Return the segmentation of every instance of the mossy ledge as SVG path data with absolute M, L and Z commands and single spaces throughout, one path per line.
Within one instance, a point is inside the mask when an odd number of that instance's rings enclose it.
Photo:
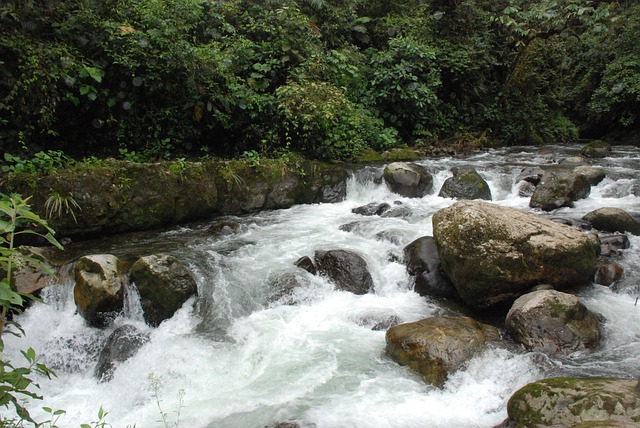
M 43 175 L 15 174 L 0 176 L 3 192 L 19 193 L 25 197 L 31 196 L 30 203 L 34 211 L 48 220 L 61 237 L 88 238 L 105 235 L 161 228 L 222 215 L 239 215 L 264 210 L 286 208 L 299 204 L 341 201 L 345 197 L 348 172 L 344 165 L 335 165 L 303 160 L 292 162 L 264 159 L 257 164 L 245 161 L 169 162 L 144 163 L 110 160 L 91 165 L 78 163 L 64 170 Z

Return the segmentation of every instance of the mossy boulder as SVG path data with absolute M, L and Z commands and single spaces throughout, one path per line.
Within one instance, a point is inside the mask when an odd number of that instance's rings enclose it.
M 507 315 L 505 323 L 506 330 L 515 341 L 522 344 L 528 351 L 541 352 L 551 355 L 566 355 L 578 350 L 591 349 L 595 348 L 600 344 L 603 337 L 602 329 L 596 316 L 591 312 L 573 295 L 553 290 L 540 290 L 525 294 L 516 300 Z
M 433 317 L 414 322 L 396 325 L 388 329 L 386 335 L 386 354 L 400 365 L 407 366 L 422 376 L 425 382 L 440 387 L 444 385 L 449 374 L 457 369 L 485 347 L 489 342 L 497 342 L 501 340 L 500 333 L 495 327 L 480 323 L 468 317 Z
M 152 326 L 157 326 L 163 321 L 172 317 L 175 312 L 192 296 L 197 294 L 197 284 L 187 267 L 175 257 L 165 254 L 156 254 L 142 257 L 135 261 L 131 268 L 130 277 L 135 284 L 139 292 L 145 321 Z
M 626 211 L 620 208 L 608 207 L 603 207 L 587 213 L 582 219 L 590 224 L 596 229 L 607 232 L 619 232 L 621 233 L 628 232 L 634 235 L 640 235 L 640 222 L 633 217 Z
M 529 205 L 532 208 L 538 208 L 544 211 L 550 211 L 564 207 L 573 207 L 573 203 L 578 200 L 588 197 L 591 191 L 591 184 L 588 178 L 583 174 L 572 171 L 546 171 L 531 197 Z
M 118 313 L 122 311 L 124 304 L 125 270 L 123 263 L 115 256 L 110 254 L 100 254 L 96 255 L 89 255 L 82 257 L 76 262 L 74 270 L 76 283 L 74 289 L 74 298 L 78 312 L 91 325 L 97 327 L 103 327 L 109 324 Z
M 471 168 L 461 168 L 455 167 L 451 169 L 453 176 L 446 179 L 441 188 L 439 194 L 440 197 L 447 198 L 464 199 L 471 200 L 477 199 L 486 200 L 492 200 L 492 195 L 488 184 L 476 170 Z
M 562 289 L 591 282 L 596 268 L 596 247 L 588 236 L 570 227 L 531 213 L 482 201 L 460 201 L 435 213 L 433 217 L 433 232 L 442 268 L 454 285 L 462 300 L 474 308 L 487 308 L 497 305 L 509 304 L 536 284 L 547 283 L 558 289 Z
M 585 175 L 588 179 L 591 185 L 594 186 L 598 184 L 606 178 L 606 174 L 603 168 L 597 167 L 584 165 L 575 167 L 573 171 L 576 173 Z
M 640 426 L 640 386 L 637 380 L 630 380 L 599 378 L 586 379 L 574 378 L 550 378 L 531 383 L 516 391 L 507 402 L 508 426 L 537 428 L 548 427 L 631 427 Z
M 580 154 L 585 157 L 590 158 L 602 158 L 608 156 L 612 152 L 612 148 L 610 144 L 602 140 L 595 140 L 582 147 Z
M 383 177 L 385 182 L 392 192 L 411 198 L 422 197 L 431 191 L 433 184 L 433 178 L 426 168 L 420 165 L 414 163 L 398 162 L 393 162 L 386 166 L 383 173 Z

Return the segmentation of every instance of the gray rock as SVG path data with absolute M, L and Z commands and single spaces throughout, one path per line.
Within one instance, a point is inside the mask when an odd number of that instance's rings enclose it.
M 121 263 L 116 256 L 109 254 L 102 254 L 98 255 L 90 255 L 82 257 L 77 261 L 74 269 L 76 284 L 74 288 L 74 299 L 79 313 L 91 325 L 95 327 L 103 327 L 112 322 L 117 313 L 122 311 L 124 303 L 125 272 Z
M 596 229 L 608 232 L 619 232 L 621 233 L 628 232 L 634 235 L 640 235 L 640 222 L 634 218 L 627 212 L 623 209 L 610 207 L 603 207 L 587 213 L 583 218 L 583 220 L 589 223 Z
M 314 257 L 318 273 L 327 277 L 336 284 L 336 288 L 356 294 L 366 294 L 373 286 L 373 280 L 370 274 L 365 260 L 360 256 L 353 252 L 345 250 L 331 250 L 327 251 L 316 251 Z
M 487 308 L 495 305 L 509 303 L 527 291 L 535 284 L 546 283 L 561 289 L 591 282 L 596 268 L 596 249 L 589 237 L 579 231 L 528 212 L 481 201 L 461 201 L 435 213 L 433 217 L 433 230 L 438 253 L 444 272 L 453 283 L 460 297 L 469 305 L 476 308 Z
M 433 184 L 433 177 L 424 167 L 413 163 L 397 162 L 393 162 L 385 167 L 383 176 L 386 183 L 392 191 L 406 197 L 422 197 L 431 191 Z
M 575 378 L 550 378 L 531 383 L 515 392 L 509 400 L 507 406 L 509 426 L 528 427 L 585 427 L 637 427 L 640 422 L 640 395 L 637 380 L 608 379 L 604 378 L 583 379 Z
M 118 364 L 123 362 L 134 356 L 143 345 L 149 341 L 149 337 L 135 327 L 130 325 L 125 325 L 116 329 L 106 340 L 100 353 L 94 373 L 95 377 L 101 382 L 107 382 L 111 380 Z
M 197 285 L 189 270 L 175 257 L 164 254 L 155 254 L 139 258 L 132 266 L 130 276 L 139 291 L 145 321 L 152 326 L 157 326 L 163 321 L 169 318 L 192 296 L 197 294 Z
M 545 211 L 551 211 L 558 208 L 565 207 L 572 207 L 576 200 L 583 199 L 589 196 L 591 189 L 591 185 L 588 178 L 585 175 L 573 172 L 563 171 L 553 172 L 547 171 L 533 193 L 530 201 L 529 206 L 533 208 L 539 208 Z
M 400 365 L 407 366 L 422 376 L 425 382 L 441 388 L 444 384 L 449 374 L 454 371 L 480 351 L 490 342 L 496 342 L 501 340 L 500 333 L 495 327 L 480 323 L 468 317 L 433 317 L 410 323 L 401 324 L 391 327 L 386 334 L 386 354 Z
M 353 213 L 362 215 L 367 216 L 381 215 L 392 207 L 386 203 L 380 203 L 372 202 L 372 203 L 352 209 Z
M 602 256 L 609 257 L 621 254 L 621 250 L 628 249 L 630 246 L 630 240 L 626 235 L 622 234 L 613 234 L 615 235 L 600 237 L 600 242 L 601 250 L 600 255 Z
M 477 199 L 488 200 L 492 200 L 491 192 L 487 182 L 483 179 L 475 169 L 469 168 L 459 168 L 455 167 L 451 169 L 453 176 L 446 179 L 441 188 L 439 194 L 440 197 L 447 198 L 466 199 L 471 200 Z
M 310 273 L 315 275 L 317 273 L 317 269 L 315 264 L 313 260 L 309 257 L 307 256 L 303 256 L 294 263 L 296 267 L 298 267 Z
M 515 341 L 522 344 L 529 351 L 541 352 L 551 355 L 566 355 L 578 350 L 596 348 L 600 343 L 603 336 L 600 324 L 596 316 L 591 312 L 573 295 L 553 290 L 542 290 L 525 294 L 516 300 L 507 315 L 505 323 L 506 330 Z

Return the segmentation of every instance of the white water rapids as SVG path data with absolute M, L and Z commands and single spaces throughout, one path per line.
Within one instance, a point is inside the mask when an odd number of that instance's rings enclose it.
M 111 382 L 100 383 L 92 376 L 100 347 L 113 328 L 103 331 L 88 327 L 75 310 L 71 281 L 47 288 L 42 304 L 35 304 L 18 318 L 27 333 L 23 339 L 6 338 L 6 353 L 20 365 L 19 349 L 34 348 L 42 360 L 57 371 L 58 379 L 38 379 L 44 399 L 28 404 L 37 421 L 48 418 L 41 406 L 67 411 L 56 424 L 61 427 L 76 427 L 96 420 L 101 405 L 108 413 L 105 420 L 114 427 L 262 427 L 279 422 L 295 421 L 302 427 L 332 428 L 343 427 L 492 427 L 506 419 L 506 402 L 515 390 L 536 379 L 559 375 L 640 378 L 640 306 L 634 306 L 640 273 L 640 238 L 631 236 L 631 247 L 617 260 L 626 271 L 616 291 L 595 284 L 579 293 L 588 308 L 605 316 L 606 342 L 597 351 L 579 353 L 557 360 L 514 347 L 486 350 L 450 376 L 443 390 L 425 384 L 418 376 L 384 356 L 385 330 L 372 330 L 376 324 L 394 319 L 404 323 L 435 315 L 456 313 L 455 307 L 413 293 L 401 257 L 403 247 L 418 237 L 432 234 L 431 216 L 455 201 L 436 196 L 452 165 L 472 165 L 489 183 L 495 203 L 528 210 L 529 198 L 518 196 L 515 178 L 523 167 L 547 164 L 574 152 L 576 148 L 557 146 L 549 149 L 529 148 L 491 150 L 468 157 L 420 161 L 435 175 L 433 194 L 417 199 L 402 198 L 371 179 L 381 173 L 383 167 L 368 167 L 357 172 L 349 182 L 347 199 L 339 203 L 302 206 L 233 219 L 244 226 L 239 235 L 213 236 L 202 223 L 153 234 L 137 234 L 95 244 L 94 252 L 111 252 L 118 255 L 164 252 L 177 256 L 191 267 L 197 278 L 200 300 L 191 299 L 175 316 L 154 330 L 144 325 L 134 291 L 128 292 L 126 313 L 115 325 L 133 324 L 150 334 L 150 339 L 133 358 L 119 365 Z M 319 249 L 350 249 L 365 257 L 374 280 L 374 292 L 362 296 L 335 290 L 326 280 L 308 274 L 309 286 L 298 291 L 296 306 L 268 302 L 272 284 L 277 275 L 294 270 L 294 261 Z M 606 206 L 620 207 L 635 215 L 640 214 L 640 199 L 632 193 L 640 188 L 640 149 L 615 146 L 613 156 L 593 163 L 604 168 L 608 177 L 573 208 L 557 210 L 550 215 L 578 220 L 589 211 Z M 392 203 L 400 201 L 412 210 L 407 219 L 359 216 L 350 210 L 371 202 Z M 339 230 L 341 224 L 362 221 L 351 233 Z

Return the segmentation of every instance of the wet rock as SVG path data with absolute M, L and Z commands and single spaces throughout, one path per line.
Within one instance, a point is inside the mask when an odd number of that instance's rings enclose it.
M 608 232 L 618 232 L 622 233 L 627 232 L 631 233 L 635 235 L 640 235 L 640 222 L 634 218 L 627 212 L 623 209 L 610 207 L 603 207 L 587 213 L 583 218 L 583 220 L 589 223 L 596 229 Z
M 310 281 L 302 275 L 296 272 L 285 272 L 277 277 L 271 286 L 271 293 L 268 299 L 269 302 L 277 302 L 288 305 L 293 305 L 298 303 L 298 300 L 295 295 L 297 291 L 308 286 Z
M 397 162 L 393 162 L 385 167 L 383 177 L 388 187 L 394 192 L 406 197 L 422 197 L 431 191 L 433 184 L 433 177 L 424 167 L 413 163 Z
M 412 212 L 411 208 L 407 207 L 406 205 L 396 204 L 382 214 L 381 217 L 386 218 L 406 218 L 411 216 Z
M 455 167 L 451 169 L 453 176 L 445 180 L 439 193 L 439 197 L 448 198 L 465 199 L 472 200 L 477 199 L 488 200 L 492 200 L 491 192 L 487 183 L 474 168 L 459 168 Z
M 210 233 L 217 235 L 233 235 L 239 233 L 241 229 L 241 225 L 239 223 L 227 220 L 220 220 L 212 224 L 208 229 Z
M 539 208 L 545 211 L 551 211 L 558 208 L 565 207 L 572 207 L 574 201 L 588 197 L 591 190 L 591 186 L 589 180 L 585 175 L 573 172 L 561 171 L 553 172 L 547 171 L 533 193 L 529 205 L 532 208 Z
M 533 194 L 535 190 L 536 186 L 532 183 L 526 181 L 522 181 L 517 184 L 517 187 L 518 195 L 522 197 L 531 197 Z
M 136 354 L 141 347 L 149 341 L 148 335 L 131 325 L 123 325 L 115 330 L 106 340 L 100 353 L 96 367 L 93 375 L 101 382 L 107 382 L 111 380 L 118 364 L 127 360 Z
M 509 426 L 538 427 L 635 427 L 640 423 L 640 395 L 636 389 L 637 380 L 608 379 L 604 378 L 583 379 L 575 378 L 550 378 L 531 383 L 516 391 L 509 400 L 507 406 Z
M 591 185 L 594 186 L 600 183 L 606 176 L 606 175 L 603 169 L 598 167 L 589 166 L 583 165 L 585 166 L 577 166 L 574 170 L 575 173 L 582 174 L 588 178 Z
M 114 317 L 123 310 L 124 300 L 125 272 L 122 264 L 115 255 L 108 254 L 82 256 L 76 263 L 74 269 L 76 284 L 74 288 L 74 298 L 79 314 L 92 326 L 101 328 L 112 322 Z
M 517 342 L 522 344 L 528 351 L 541 352 L 551 355 L 567 355 L 575 351 L 583 349 L 592 349 L 600 345 L 603 335 L 598 318 L 581 303 L 576 296 L 552 290 L 543 290 L 529 293 L 522 296 L 516 300 L 507 315 L 505 323 L 505 327 L 510 336 Z
M 303 256 L 294 263 L 296 267 L 298 267 L 314 275 L 317 273 L 317 269 L 315 264 L 313 260 L 309 257 L 307 256 Z
M 583 157 L 590 158 L 603 158 L 607 156 L 612 152 L 612 148 L 610 144 L 604 141 L 600 140 L 595 140 L 583 146 L 580 153 Z
M 621 234 L 616 234 L 614 235 L 600 237 L 600 241 L 601 251 L 599 255 L 609 257 L 619 255 L 621 250 L 630 248 L 630 242 L 629 238 L 625 235 Z
M 594 283 L 606 286 L 610 286 L 621 279 L 623 275 L 624 271 L 622 267 L 618 263 L 614 262 L 605 263 L 599 266 L 594 277 Z
M 539 167 L 526 167 L 521 170 L 516 179 L 516 182 L 524 181 L 532 184 L 536 185 L 540 182 L 542 177 L 545 172 L 545 170 Z
M 400 231 L 385 230 L 375 234 L 376 240 L 390 242 L 396 245 L 400 245 L 403 240 L 403 235 Z
M 403 257 L 407 271 L 415 280 L 414 291 L 423 296 L 429 296 L 446 297 L 451 298 L 456 296 L 456 292 L 451 282 L 443 273 L 435 242 L 433 237 L 426 236 L 417 239 L 406 246 L 403 250 Z
M 162 254 L 156 254 L 139 258 L 132 266 L 130 274 L 131 280 L 135 283 L 140 295 L 145 321 L 152 326 L 157 326 L 163 321 L 169 318 L 192 296 L 197 294 L 197 285 L 189 270 L 176 258 L 170 255 Z
M 442 388 L 449 374 L 454 371 L 480 351 L 490 342 L 496 342 L 500 340 L 499 331 L 494 327 L 480 323 L 468 317 L 433 317 L 410 323 L 400 324 L 390 328 L 386 334 L 386 354 L 400 365 L 407 366 L 422 376 L 425 382 Z
M 386 203 L 380 203 L 372 202 L 372 203 L 352 209 L 353 213 L 362 215 L 367 216 L 381 215 L 392 207 Z
M 330 250 L 328 251 L 316 251 L 314 257 L 318 273 L 327 277 L 336 284 L 337 289 L 351 292 L 355 294 L 366 294 L 373 286 L 373 280 L 370 274 L 365 260 L 359 255 L 353 252 L 345 250 Z
M 433 217 L 434 237 L 442 267 L 447 276 L 453 283 L 460 297 L 469 305 L 476 308 L 488 308 L 495 305 L 509 303 L 527 291 L 534 284 L 547 283 L 557 288 L 562 289 L 591 282 L 596 268 L 596 250 L 589 237 L 579 231 L 531 213 L 482 201 L 461 201 L 435 213 Z

